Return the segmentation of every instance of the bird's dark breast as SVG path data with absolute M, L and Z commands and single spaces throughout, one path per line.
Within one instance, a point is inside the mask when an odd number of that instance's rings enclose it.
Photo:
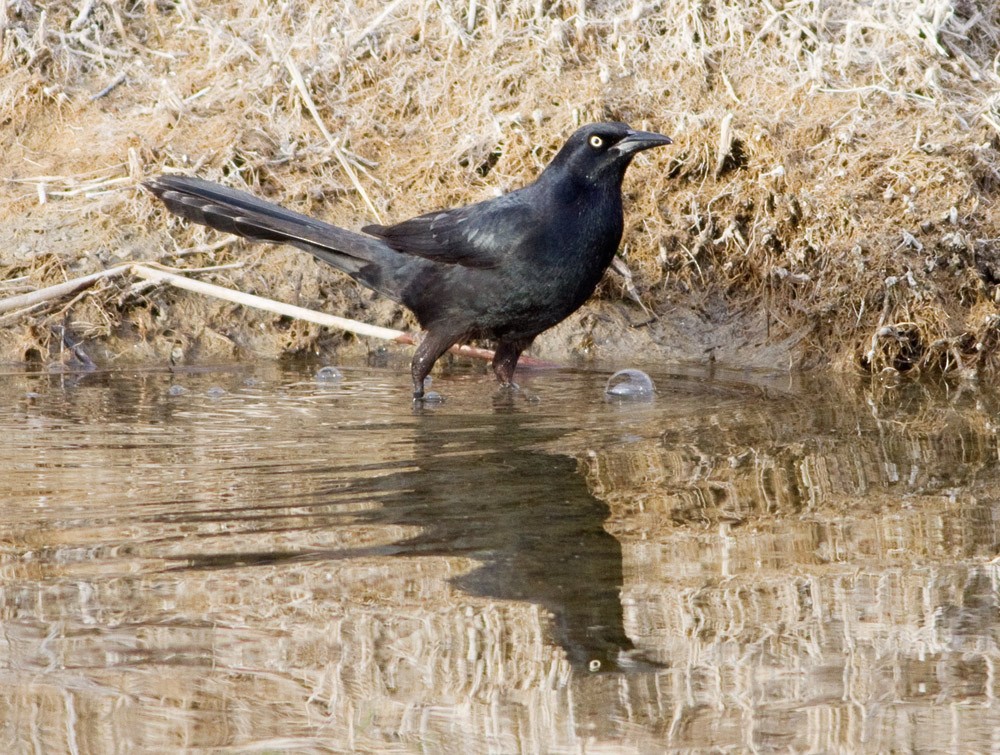
M 403 302 L 415 313 L 423 328 L 446 322 L 469 337 L 488 338 L 529 339 L 560 322 L 581 306 L 592 294 L 616 252 L 622 234 L 622 215 L 620 203 L 614 203 L 601 213 L 582 213 L 579 222 L 558 229 L 542 223 L 538 227 L 551 229 L 531 241 L 530 254 L 514 253 L 496 268 L 477 269 L 455 265 L 423 265 L 403 293 Z

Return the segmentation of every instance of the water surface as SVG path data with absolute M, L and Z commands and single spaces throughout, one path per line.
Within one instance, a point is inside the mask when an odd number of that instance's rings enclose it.
M 654 401 L 605 401 L 606 372 L 543 371 L 524 376 L 522 395 L 499 394 L 486 375 L 460 374 L 435 381 L 446 403 L 414 410 L 403 372 L 343 366 L 340 380 L 316 380 L 315 368 L 71 375 L 11 374 L 0 377 L 0 746 L 3 752 L 123 752 L 218 748 L 317 751 L 653 751 L 664 748 L 839 750 L 989 750 L 1000 737 L 997 709 L 999 489 L 996 396 L 974 391 L 682 371 L 652 374 L 658 390 Z

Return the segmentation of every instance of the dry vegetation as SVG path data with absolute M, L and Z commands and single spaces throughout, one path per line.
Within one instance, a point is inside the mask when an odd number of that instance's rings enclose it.
M 1000 335 L 1000 263 L 993 196 L 1000 181 L 1000 6 L 961 0 L 623 2 L 520 0 L 413 0 L 306 3 L 83 0 L 51 3 L 9 0 L 0 6 L 1 298 L 133 259 L 196 267 L 245 262 L 209 277 L 217 283 L 389 326 L 407 326 L 407 315 L 293 251 L 240 245 L 169 218 L 136 184 L 146 176 L 175 169 L 221 180 L 351 227 L 483 198 L 530 181 L 577 123 L 610 117 L 669 133 L 676 147 L 642 158 L 627 178 L 630 223 L 622 250 L 640 297 L 661 319 L 625 338 L 605 338 L 644 318 L 612 276 L 596 303 L 538 346 L 617 359 L 614 343 L 656 355 L 747 363 L 832 364 L 841 368 L 975 374 L 996 368 Z M 100 360 L 190 358 L 328 351 L 346 343 L 316 327 L 177 292 L 110 282 L 83 295 L 5 315 L 0 322 L 0 360 L 53 359 L 63 327 L 88 343 Z

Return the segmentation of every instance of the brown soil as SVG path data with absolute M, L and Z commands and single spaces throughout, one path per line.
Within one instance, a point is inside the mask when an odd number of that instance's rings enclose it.
M 639 158 L 626 179 L 628 223 L 622 253 L 642 302 L 658 316 L 652 322 L 626 294 L 623 278 L 611 273 L 591 305 L 537 341 L 537 354 L 608 361 L 693 360 L 780 368 L 826 364 L 842 369 L 976 375 L 996 369 L 1000 327 L 1000 263 L 994 195 L 1000 182 L 1000 81 L 994 63 L 1000 53 L 1000 10 L 995 4 L 964 2 L 583 2 L 430 0 L 272 4 L 239 0 L 197 5 L 187 2 L 116 3 L 96 1 L 76 4 L 13 3 L 0 10 L 0 263 L 1 299 L 131 260 L 157 260 L 181 268 L 243 265 L 202 275 L 212 282 L 381 325 L 413 327 L 408 315 L 298 252 L 235 242 L 171 218 L 137 183 L 162 171 L 183 171 L 226 182 L 351 228 L 479 199 L 528 183 L 579 122 L 615 118 L 672 135 L 675 147 Z M 340 349 L 375 347 L 312 325 L 119 278 L 72 297 L 0 316 L 0 361 L 59 360 L 65 333 L 102 363 L 192 361 L 313 353 L 334 359 Z

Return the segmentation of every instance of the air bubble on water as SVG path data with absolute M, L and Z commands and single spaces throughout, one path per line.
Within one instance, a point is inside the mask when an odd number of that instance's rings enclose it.
M 218 398 L 226 394 L 227 392 L 224 388 L 217 386 L 213 386 L 206 391 L 207 396 L 211 398 Z
M 169 396 L 178 396 L 182 395 L 186 393 L 188 389 L 183 386 L 178 384 L 174 384 L 169 387 L 167 391 Z
M 337 367 L 331 366 L 324 366 L 317 371 L 314 378 L 319 382 L 335 382 L 341 380 L 343 376 L 341 372 Z
M 605 392 L 606 397 L 614 399 L 637 400 L 651 400 L 654 396 L 654 386 L 650 376 L 638 369 L 623 369 L 613 374 L 609 379 L 606 385 Z

